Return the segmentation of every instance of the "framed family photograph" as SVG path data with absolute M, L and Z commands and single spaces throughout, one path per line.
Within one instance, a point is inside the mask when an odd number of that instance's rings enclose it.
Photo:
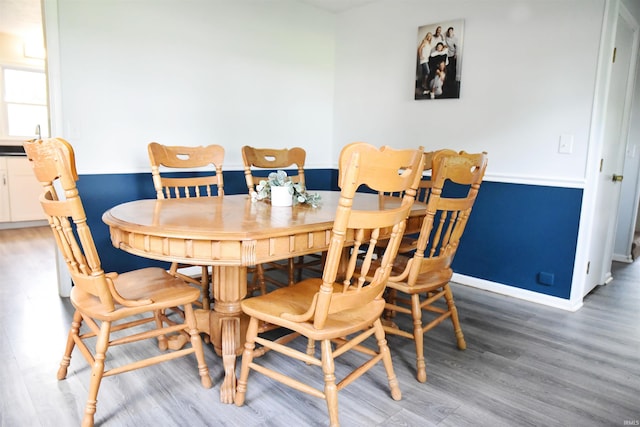
M 419 26 L 418 31 L 416 58 L 415 100 L 423 100 L 455 98 L 460 98 L 462 50 L 464 35 L 464 20 L 460 19 Z

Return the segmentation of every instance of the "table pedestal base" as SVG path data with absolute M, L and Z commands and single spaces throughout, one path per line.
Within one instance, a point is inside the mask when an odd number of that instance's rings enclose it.
M 216 354 L 222 357 L 225 374 L 220 393 L 221 402 L 230 404 L 234 402 L 236 382 L 235 368 L 236 357 L 242 353 L 248 324 L 248 317 L 241 312 L 240 301 L 246 296 L 247 280 L 247 272 L 246 267 L 234 266 L 214 266 L 213 276 L 213 286 L 214 306 L 213 310 L 196 310 L 196 317 L 198 330 L 209 335 Z

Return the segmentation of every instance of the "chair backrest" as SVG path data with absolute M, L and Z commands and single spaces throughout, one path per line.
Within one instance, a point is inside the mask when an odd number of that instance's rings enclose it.
M 330 314 L 366 305 L 375 299 L 381 300 L 376 306 L 382 312 L 385 303 L 381 298 L 405 228 L 405 222 L 413 203 L 417 186 L 422 174 L 422 148 L 411 150 L 395 150 L 388 147 L 377 148 L 365 143 L 359 142 L 344 146 L 339 159 L 339 184 L 341 192 L 320 287 L 305 315 L 297 316 L 282 315 L 290 320 L 305 321 L 313 320 L 314 326 L 319 329 L 323 328 Z M 381 204 L 377 210 L 358 210 L 356 191 L 363 185 L 374 191 L 401 191 L 405 195 L 394 204 Z M 376 240 L 387 237 L 389 241 L 378 268 L 370 272 L 375 253 L 374 249 Z M 352 246 L 347 263 L 342 265 L 343 249 Z M 341 282 L 336 282 L 340 271 Z
M 408 282 L 411 285 L 418 283 L 422 274 L 428 274 L 429 281 L 440 280 L 444 283 L 449 281 L 453 273 L 451 266 L 477 195 L 487 167 L 487 153 L 469 154 L 464 152 L 456 153 L 451 150 L 441 150 L 433 155 L 431 186 L 431 192 L 427 205 L 427 213 L 424 219 L 411 264 L 407 264 Z
M 423 177 L 420 182 L 416 191 L 415 201 L 427 204 L 431 190 L 431 180 Z M 432 167 L 432 160 L 435 152 L 423 152 L 423 175 L 430 172 Z M 395 192 L 383 191 L 379 191 L 379 196 L 382 201 L 390 197 L 403 197 L 403 192 L 393 191 Z M 452 153 L 456 154 L 453 150 Z
M 257 184 L 262 180 L 266 179 L 263 174 L 257 173 L 256 175 L 256 170 L 283 170 L 294 166 L 296 170 L 287 170 L 287 174 L 294 183 L 300 183 L 304 188 L 305 184 L 304 168 L 306 156 L 305 150 L 299 147 L 288 149 L 255 148 L 250 146 L 242 146 L 242 153 L 246 183 L 249 193 L 254 192 Z
M 169 146 L 160 144 L 152 141 L 148 146 L 149 159 L 151 163 L 152 175 L 158 199 L 188 197 L 199 197 L 222 196 L 224 192 L 224 185 L 222 167 L 225 151 L 221 145 L 196 146 L 192 147 L 186 146 Z M 214 167 L 214 173 L 205 175 L 200 174 L 188 177 L 170 177 L 166 175 L 171 169 L 180 170 L 209 167 Z
M 82 291 L 98 297 L 108 311 L 114 311 L 114 302 L 119 297 L 115 291 L 112 280 L 104 274 L 86 217 L 82 202 L 76 186 L 78 178 L 73 148 L 66 140 L 58 138 L 24 142 L 25 151 L 38 181 L 42 184 L 44 190 L 40 197 L 40 201 L 54 235 L 58 247 L 65 261 L 75 286 Z

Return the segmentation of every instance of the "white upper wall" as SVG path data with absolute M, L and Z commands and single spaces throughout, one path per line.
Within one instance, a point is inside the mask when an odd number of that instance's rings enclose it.
M 285 0 L 274 1 L 158 0 L 58 0 L 59 62 L 63 136 L 76 146 L 80 173 L 106 173 L 145 172 L 149 170 L 146 145 L 151 141 L 172 145 L 196 145 L 219 144 L 226 148 L 225 169 L 237 169 L 242 163 L 240 149 L 242 145 L 281 147 L 303 146 L 307 151 L 307 167 L 326 167 L 334 160 L 331 148 L 334 93 L 335 16 L 312 7 Z
M 241 168 L 240 145 L 287 147 L 299 145 L 308 150 L 307 167 L 336 167 L 341 146 L 357 140 L 400 147 L 423 145 L 426 149 L 449 148 L 489 152 L 490 164 L 487 179 L 581 187 L 584 183 L 600 36 L 605 0 L 485 0 L 479 1 L 381 0 L 334 15 L 292 0 L 136 0 L 57 0 L 59 51 L 60 97 L 62 133 L 76 146 L 80 173 L 148 172 L 147 143 L 153 141 L 169 144 L 219 144 L 227 147 L 225 169 Z M 413 100 L 418 26 L 464 19 L 461 99 L 448 100 Z M 558 154 L 558 142 L 561 134 L 573 135 L 573 154 Z
M 581 187 L 584 182 L 604 0 L 485 0 L 481 1 L 381 0 L 363 7 L 350 10 L 338 16 L 336 59 L 336 90 L 334 120 L 334 141 L 337 146 L 356 140 L 401 147 L 422 145 L 427 149 L 449 148 L 471 151 L 488 151 L 490 160 L 487 179 Z M 464 41 L 460 99 L 414 100 L 414 85 L 419 26 L 464 19 Z M 573 135 L 573 154 L 558 154 L 559 139 L 562 134 Z

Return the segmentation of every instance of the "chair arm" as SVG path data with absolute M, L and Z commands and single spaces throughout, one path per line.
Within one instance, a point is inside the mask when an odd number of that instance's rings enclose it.
M 111 293 L 115 301 L 123 306 L 128 307 L 139 307 L 145 305 L 149 305 L 153 303 L 153 299 L 148 299 L 130 300 L 125 298 L 121 295 L 119 293 L 115 287 L 115 280 L 118 276 L 118 273 L 113 272 L 105 274 L 107 283 L 109 287 Z

